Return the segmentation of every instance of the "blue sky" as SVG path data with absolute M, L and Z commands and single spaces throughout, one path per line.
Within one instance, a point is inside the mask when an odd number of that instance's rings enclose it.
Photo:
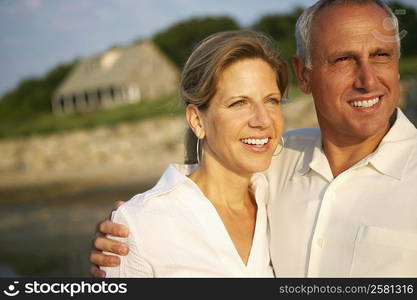
M 316 0 L 287 0 L 283 1 L 273 0 L 132 0 L 0 0 L 0 65 L 2 69 L 0 76 L 0 95 L 17 85 L 22 78 L 34 76 L 41 76 L 56 64 L 72 61 L 75 57 L 82 57 L 97 53 L 117 44 L 127 44 L 139 38 L 146 38 L 176 22 L 193 16 L 224 15 L 231 16 L 243 26 L 250 25 L 263 15 L 273 13 L 286 12 L 297 6 L 309 6 Z M 417 8 L 417 0 L 402 0 L 401 2 Z

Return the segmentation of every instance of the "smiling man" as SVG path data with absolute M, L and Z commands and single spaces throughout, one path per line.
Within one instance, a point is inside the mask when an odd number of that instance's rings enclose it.
M 301 129 L 287 133 L 285 150 L 273 161 L 267 173 L 270 186 L 270 201 L 268 207 L 271 237 L 270 252 L 275 274 L 279 277 L 417 277 L 417 130 L 397 107 L 400 89 L 399 61 L 400 50 L 397 20 L 391 10 L 379 0 L 321 0 L 305 11 L 299 18 L 296 29 L 297 55 L 294 59 L 294 65 L 301 89 L 306 93 L 313 95 L 320 129 Z M 118 245 L 100 236 L 95 242 L 99 249 L 109 250 Z M 93 263 L 108 264 L 109 257 L 95 251 L 90 258 Z M 114 234 L 118 227 L 107 221 L 102 224 L 102 232 Z M 99 275 L 98 270 L 93 266 L 92 273 Z
M 301 88 L 306 93 L 312 93 L 321 131 L 298 130 L 288 134 L 287 148 L 282 157 L 274 161 L 268 173 L 271 192 L 269 211 L 271 226 L 271 254 L 275 271 L 278 276 L 346 277 L 351 276 L 417 276 L 417 188 L 416 129 L 396 107 L 399 99 L 399 74 L 398 67 L 399 55 L 398 27 L 386 26 L 393 17 L 388 8 L 376 1 L 320 1 L 301 16 L 297 24 L 298 56 L 293 60 Z M 380 36 L 391 37 L 384 40 Z

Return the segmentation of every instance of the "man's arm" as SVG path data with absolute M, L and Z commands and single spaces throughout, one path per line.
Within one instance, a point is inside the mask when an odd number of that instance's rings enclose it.
M 93 264 L 90 268 L 90 274 L 94 277 L 105 277 L 106 273 L 98 268 L 101 266 L 112 267 L 120 265 L 120 261 L 119 257 L 111 255 L 106 255 L 101 251 L 105 251 L 120 255 L 127 255 L 129 251 L 128 245 L 126 243 L 118 242 L 106 237 L 106 234 L 119 237 L 127 237 L 129 233 L 128 227 L 111 222 L 111 212 L 108 217 L 97 224 L 95 235 L 93 239 L 93 249 L 91 250 L 89 260 Z M 115 210 L 125 202 L 122 201 L 116 201 L 112 211 Z

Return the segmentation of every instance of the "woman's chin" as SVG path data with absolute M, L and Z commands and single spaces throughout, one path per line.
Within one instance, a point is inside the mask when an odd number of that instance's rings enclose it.
M 248 171 L 246 172 L 251 174 L 266 171 L 269 167 L 271 163 L 271 158 L 267 158 L 269 159 L 255 160 L 246 163 L 245 168 L 246 170 Z

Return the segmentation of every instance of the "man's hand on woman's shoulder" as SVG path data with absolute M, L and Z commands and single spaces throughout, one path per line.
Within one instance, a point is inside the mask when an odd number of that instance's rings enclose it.
M 129 231 L 126 226 L 114 223 L 111 220 L 111 212 L 105 219 L 97 223 L 95 234 L 93 238 L 93 248 L 90 253 L 89 260 L 92 264 L 90 268 L 90 273 L 93 277 L 102 278 L 106 275 L 104 271 L 100 270 L 100 266 L 112 267 L 120 265 L 120 258 L 116 256 L 104 254 L 103 251 L 109 252 L 115 254 L 122 255 L 127 255 L 129 251 L 127 244 L 112 240 L 106 236 L 109 235 L 120 237 L 128 237 Z M 116 210 L 120 206 L 125 202 L 122 201 L 117 201 L 114 205 L 112 211 Z

